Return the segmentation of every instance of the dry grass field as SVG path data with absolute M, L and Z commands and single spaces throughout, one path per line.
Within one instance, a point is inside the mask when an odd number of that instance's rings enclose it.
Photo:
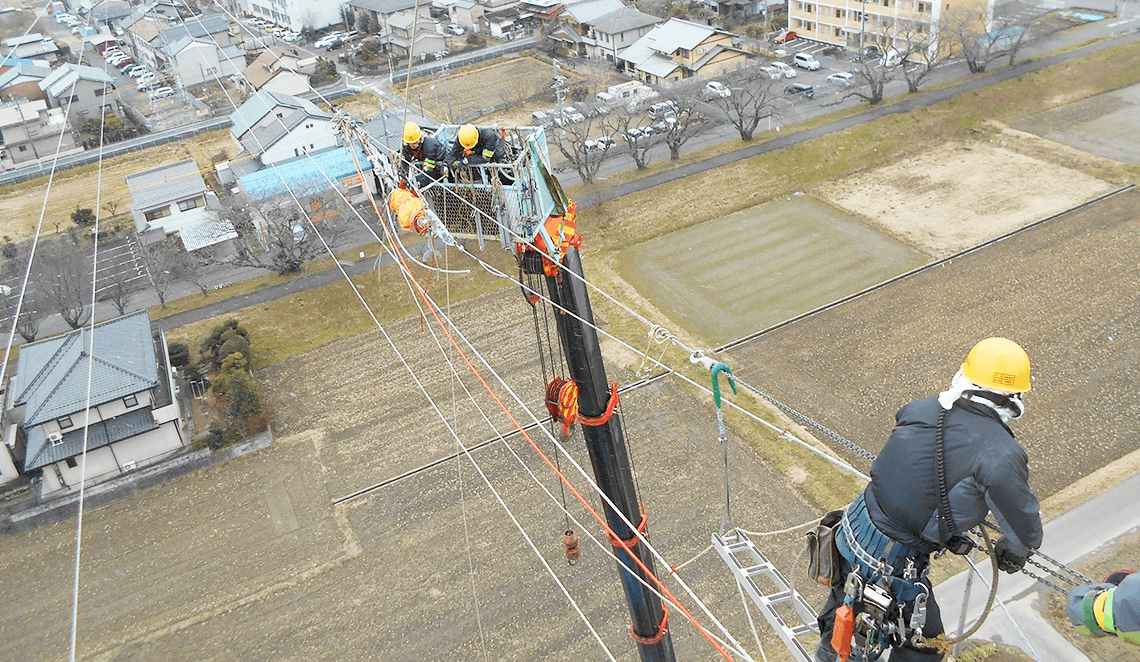
M 124 178 L 132 173 L 165 163 L 193 157 L 202 171 L 209 169 L 214 156 L 224 152 L 229 159 L 237 154 L 238 149 L 226 129 L 108 159 L 99 167 L 94 164 L 59 172 L 52 181 L 43 223 L 43 233 L 71 230 L 70 214 L 77 206 L 95 209 L 97 194 L 103 209 L 97 210 L 102 218 L 106 218 L 106 205 L 116 202 L 118 214 L 126 213 L 130 205 L 130 195 Z M 48 192 L 48 177 L 37 180 L 0 190 L 0 237 L 9 237 L 15 242 L 32 238 Z

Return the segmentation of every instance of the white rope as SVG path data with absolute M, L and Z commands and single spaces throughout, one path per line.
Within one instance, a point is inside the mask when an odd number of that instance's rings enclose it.
M 754 639 L 760 653 L 763 662 L 767 662 L 767 658 L 752 616 L 749 604 L 742 587 L 737 581 L 737 587 Z
M 86 477 L 86 463 L 90 433 L 96 315 L 95 307 L 96 303 L 99 244 L 101 189 L 104 146 L 106 110 L 107 106 L 104 102 L 101 107 L 99 149 L 98 160 L 95 211 L 91 291 L 85 401 L 85 418 L 82 437 L 76 540 L 69 654 L 69 662 L 75 662 L 77 650 L 77 635 L 81 566 Z M 104 82 L 104 93 L 108 84 Z M 106 62 L 103 70 L 106 75 Z
M 764 532 L 755 532 L 746 530 L 740 527 L 735 528 L 751 537 L 767 537 L 779 535 L 792 532 L 818 524 L 819 519 L 814 519 L 798 525 L 780 530 Z

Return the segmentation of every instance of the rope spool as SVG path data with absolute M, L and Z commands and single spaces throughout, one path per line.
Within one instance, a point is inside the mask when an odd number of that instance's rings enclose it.
M 556 376 L 549 381 L 546 392 L 546 405 L 552 418 L 562 424 L 562 435 L 564 439 L 569 437 L 569 428 L 579 418 L 578 401 L 578 386 L 573 380 L 566 380 Z

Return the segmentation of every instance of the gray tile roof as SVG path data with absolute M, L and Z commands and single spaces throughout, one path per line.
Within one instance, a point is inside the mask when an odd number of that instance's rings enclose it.
M 92 423 L 88 430 L 87 448 L 88 452 L 160 427 L 154 419 L 150 409 L 143 408 L 131 411 L 114 418 Z M 23 470 L 27 472 L 72 457 L 80 456 L 83 451 L 83 427 L 64 433 L 62 443 L 54 444 L 48 442 L 42 428 L 36 427 L 27 432 L 27 453 Z
M 206 185 L 193 158 L 188 158 L 180 161 L 164 164 L 142 171 L 130 174 L 126 178 L 126 183 L 131 194 L 132 208 L 146 210 L 162 204 L 185 199 L 207 191 Z
M 95 325 L 93 355 L 89 360 L 87 351 L 91 338 L 92 328 L 84 328 L 56 337 L 27 344 L 21 348 L 15 379 L 15 405 L 25 405 L 23 426 L 28 430 L 50 420 L 84 411 L 87 400 L 88 365 L 91 364 L 91 406 L 96 405 L 156 387 L 158 377 L 157 362 L 148 314 L 146 310 Z
M 220 14 L 211 14 L 187 23 L 163 30 L 160 34 L 161 43 L 172 44 L 186 36 L 197 38 L 203 38 L 210 35 L 228 31 L 229 27 L 228 18 Z
M 306 99 L 282 94 L 276 94 L 263 89 L 253 95 L 236 111 L 229 116 L 232 122 L 231 135 L 235 141 L 241 141 L 245 134 L 267 114 L 275 108 L 280 106 L 293 109 L 302 109 L 309 115 L 329 119 L 331 115 Z
M 615 35 L 628 30 L 632 30 L 663 22 L 665 19 L 642 12 L 635 7 L 627 6 L 599 17 L 590 24 L 600 33 Z
M 52 71 L 49 67 L 20 63 L 10 68 L 6 71 L 0 74 L 0 88 L 6 87 L 14 80 L 22 76 L 43 79 L 50 75 Z
M 56 69 L 39 83 L 39 88 L 52 97 L 58 97 L 68 92 L 72 86 L 79 80 L 87 80 L 104 83 L 113 86 L 114 78 L 103 70 L 89 66 L 67 63 Z

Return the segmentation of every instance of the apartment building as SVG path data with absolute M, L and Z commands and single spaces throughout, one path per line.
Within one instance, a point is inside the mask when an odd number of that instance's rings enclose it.
M 913 41 L 930 34 L 930 49 L 939 48 L 937 26 L 949 12 L 967 11 L 986 16 L 987 22 L 992 15 L 994 0 L 791 0 L 788 5 L 788 29 L 796 32 L 800 37 L 841 47 L 855 49 L 874 45 L 884 52 L 893 49 L 907 51 L 906 44 L 899 44 L 900 39 Z

